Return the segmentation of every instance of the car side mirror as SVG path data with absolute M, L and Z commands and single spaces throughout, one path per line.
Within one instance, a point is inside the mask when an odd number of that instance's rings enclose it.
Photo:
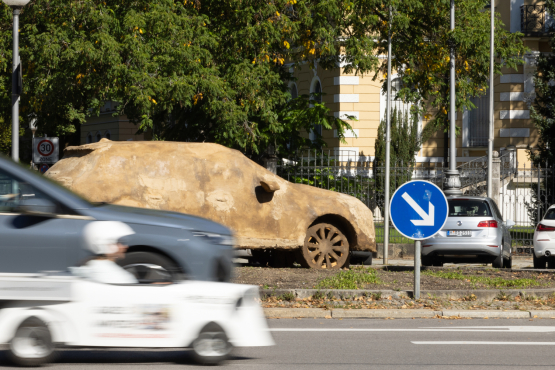
M 19 202 L 17 209 L 17 211 L 26 214 L 41 214 L 50 215 L 56 213 L 56 205 L 51 201 L 47 199 L 39 198 L 34 198 L 28 199 L 22 198 Z
M 514 226 L 515 224 L 515 222 L 511 220 L 507 220 L 506 222 L 505 220 L 505 226 L 508 228 L 510 228 Z

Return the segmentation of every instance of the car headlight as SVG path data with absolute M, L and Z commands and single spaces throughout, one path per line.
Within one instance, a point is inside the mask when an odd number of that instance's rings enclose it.
M 206 239 L 208 243 L 219 245 L 223 245 L 232 246 L 236 243 L 233 237 L 229 235 L 226 235 L 215 233 L 196 231 L 195 231 L 192 233 L 194 237 Z

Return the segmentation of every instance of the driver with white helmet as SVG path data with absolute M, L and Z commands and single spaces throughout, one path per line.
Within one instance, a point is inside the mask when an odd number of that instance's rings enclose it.
M 86 263 L 84 266 L 71 268 L 73 274 L 99 282 L 113 284 L 133 284 L 138 283 L 137 279 L 130 273 L 125 270 L 114 262 L 117 258 L 123 258 L 128 247 L 121 239 L 125 237 L 136 233 L 129 226 L 124 223 L 116 221 L 95 221 L 86 225 L 84 229 L 84 239 L 86 247 L 94 253 L 96 257 Z

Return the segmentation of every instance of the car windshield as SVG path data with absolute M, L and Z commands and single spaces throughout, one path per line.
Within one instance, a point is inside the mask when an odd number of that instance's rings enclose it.
M 452 199 L 448 200 L 449 206 L 449 217 L 487 217 L 491 217 L 491 211 L 489 206 L 486 201 L 481 200 L 469 199 Z
M 555 208 L 552 208 L 548 210 L 544 218 L 544 219 L 549 220 L 555 220 Z

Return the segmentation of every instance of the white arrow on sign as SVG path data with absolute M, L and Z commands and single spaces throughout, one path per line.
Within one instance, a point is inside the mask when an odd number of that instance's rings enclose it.
M 416 226 L 434 226 L 435 208 L 431 202 L 429 202 L 429 209 L 427 214 L 406 192 L 401 196 L 418 214 L 423 220 L 410 220 Z

